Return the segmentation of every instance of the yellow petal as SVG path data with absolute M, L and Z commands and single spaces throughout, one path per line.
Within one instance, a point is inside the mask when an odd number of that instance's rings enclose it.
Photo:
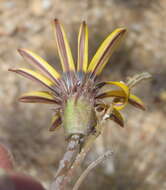
M 125 97 L 125 93 L 123 91 L 119 90 L 113 90 L 111 91 L 105 92 L 101 94 L 100 94 L 95 98 L 103 98 L 116 97 Z
M 145 110 L 145 106 L 141 99 L 138 97 L 132 94 L 130 94 L 129 99 L 129 103 L 134 106 L 142 110 Z
M 29 62 L 33 64 L 31 65 L 35 65 L 39 70 L 40 68 L 40 71 L 48 77 L 51 77 L 51 79 L 56 81 L 56 83 L 59 78 L 60 78 L 60 74 L 49 64 L 42 58 L 33 52 L 29 50 L 25 49 L 20 49 L 18 50 L 21 55 Z
M 111 116 L 110 114 L 110 119 L 114 121 L 122 127 L 124 127 L 124 119 L 120 112 L 118 111 L 119 110 L 114 107 Z
M 40 83 L 41 84 L 53 90 L 52 86 L 54 86 L 54 82 L 49 79 L 41 74 L 38 73 L 29 69 L 21 68 L 17 68 L 19 69 L 9 69 L 9 71 L 15 72 L 25 77 Z
M 62 67 L 64 72 L 75 71 L 75 68 L 73 58 L 71 51 L 66 35 L 62 26 L 56 18 L 54 21 L 55 27 L 54 27 L 56 42 L 58 50 L 58 53 L 61 61 Z
M 124 93 L 124 102 L 119 101 L 121 102 L 115 102 L 115 108 L 119 110 L 123 109 L 126 105 L 127 105 L 130 92 L 130 90 L 128 86 L 122 82 L 121 82 L 108 81 L 103 83 L 107 84 L 114 85 L 121 88 L 123 93 Z
M 120 90 L 112 90 L 114 91 L 110 91 L 99 94 L 96 98 L 100 99 L 101 98 L 117 97 L 118 98 L 125 98 L 125 94 L 124 91 Z M 142 110 L 145 110 L 145 106 L 142 100 L 138 97 L 133 94 L 130 93 L 128 98 L 128 102 L 132 105 Z M 120 101 L 119 102 L 120 105 L 125 103 Z
M 29 92 L 22 95 L 19 99 L 21 102 L 28 103 L 41 103 L 56 104 L 54 103 L 58 104 L 59 102 L 51 93 L 44 91 L 32 91 L 34 92 Z
M 77 70 L 78 72 L 82 71 L 86 72 L 87 71 L 88 57 L 88 30 L 87 26 L 85 22 L 84 21 L 81 25 L 79 32 L 78 39 L 78 48 L 77 63 Z
M 127 98 L 129 97 L 130 89 L 129 88 L 125 83 L 121 82 L 112 81 L 108 81 L 104 83 L 112 85 L 114 85 L 121 88 Z
M 126 29 L 122 28 L 119 28 L 112 32 L 104 41 L 99 48 L 91 61 L 89 66 L 88 68 L 88 72 L 92 74 L 89 76 L 93 77 L 100 74 L 108 61 L 110 57 L 117 47 L 117 46 L 120 42 L 124 36 L 125 32 L 126 34 Z

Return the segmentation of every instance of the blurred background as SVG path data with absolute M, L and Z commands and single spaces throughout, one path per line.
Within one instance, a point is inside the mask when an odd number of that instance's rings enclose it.
M 17 48 L 28 48 L 36 52 L 59 70 L 61 70 L 54 40 L 50 24 L 54 18 L 58 18 L 64 26 L 70 40 L 74 55 L 76 58 L 77 40 L 77 35 L 80 24 L 82 20 L 86 20 L 89 27 L 89 52 L 90 60 L 99 45 L 112 30 L 118 27 L 125 27 L 129 30 L 126 38 L 119 49 L 113 56 L 101 76 L 101 80 L 124 80 L 129 76 L 145 71 L 150 72 L 153 76 L 151 80 L 143 82 L 133 90 L 146 104 L 147 110 L 143 112 L 132 107 L 128 106 L 124 112 L 126 120 L 124 129 L 120 128 L 111 121 L 106 124 L 104 134 L 98 139 L 97 144 L 88 156 L 84 163 L 81 171 L 93 160 L 107 150 L 114 150 L 114 156 L 110 159 L 91 172 L 87 179 L 82 185 L 81 189 L 98 190 L 162 190 L 166 189 L 166 129 L 165 125 L 166 121 L 166 48 L 166 1 L 162 0 L 88 0 L 81 1 L 73 0 L 0 0 L 0 78 L 1 82 L 0 95 L 0 140 L 6 143 L 11 148 L 15 161 L 15 166 L 18 171 L 30 174 L 42 182 L 45 187 L 48 187 L 55 174 L 59 161 L 64 153 L 66 144 L 64 139 L 63 130 L 59 130 L 55 133 L 48 132 L 52 111 L 50 106 L 38 104 L 28 104 L 18 103 L 17 98 L 23 93 L 37 88 L 36 84 L 13 73 L 8 72 L 9 68 L 30 67 L 17 52 Z

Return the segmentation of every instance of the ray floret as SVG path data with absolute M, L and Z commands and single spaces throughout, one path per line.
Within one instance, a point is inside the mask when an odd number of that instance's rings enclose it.
M 23 68 L 19 68 L 17 69 L 11 69 L 8 71 L 16 72 L 16 73 L 21 75 L 36 82 L 37 82 L 50 89 L 53 89 L 54 84 L 55 83 L 43 75 L 32 70 Z
M 88 68 L 88 72 L 90 73 L 90 77 L 93 78 L 97 75 L 99 75 L 102 71 L 109 59 L 112 54 L 115 50 L 118 45 L 123 38 L 125 33 L 126 33 L 126 29 L 122 28 L 119 28 L 112 32 L 104 41 L 100 46 L 97 51 L 93 58 L 92 59 Z
M 120 112 L 115 108 L 113 108 L 113 110 L 111 114 L 110 115 L 109 119 L 113 120 L 114 121 L 119 125 L 122 127 L 124 127 L 124 119 Z
M 78 40 L 78 49 L 77 53 L 78 51 L 77 60 L 77 70 L 78 72 L 82 72 L 86 73 L 88 64 L 88 29 L 86 24 L 85 21 L 81 24 L 81 26 L 79 31 Z
M 54 96 L 50 93 L 46 91 L 34 91 L 32 92 L 25 93 L 18 99 L 22 102 L 27 103 L 39 103 L 54 104 L 58 104 L 61 102 L 56 98 L 55 100 L 55 96 Z
M 55 19 L 54 22 L 54 29 L 56 42 L 57 48 L 61 63 L 63 71 L 66 75 L 68 82 L 69 83 L 73 83 L 73 74 L 75 71 L 75 67 L 73 58 L 69 44 L 67 37 L 62 25 L 59 23 L 58 19 Z
M 31 51 L 27 49 L 18 49 L 18 51 L 23 57 L 24 58 L 34 66 L 38 67 L 36 68 L 38 69 L 45 75 L 52 80 L 54 80 L 57 84 L 60 77 L 60 74 L 56 71 L 54 67 L 53 67 L 49 64 L 42 58 L 38 55 Z

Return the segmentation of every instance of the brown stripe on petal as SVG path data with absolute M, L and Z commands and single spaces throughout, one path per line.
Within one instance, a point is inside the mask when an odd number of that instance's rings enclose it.
M 78 45 L 81 45 L 77 48 L 79 48 L 78 53 L 77 68 L 78 66 L 77 71 L 82 71 L 83 70 L 83 66 L 84 54 L 83 56 L 84 50 L 84 44 L 85 46 L 84 41 L 85 36 L 83 35 L 81 35 L 80 44 Z
M 111 114 L 109 119 L 113 120 L 115 122 L 122 127 L 124 127 L 124 121 L 122 115 L 119 113 L 121 112 L 119 112 L 115 109 L 113 109 L 113 112 Z
M 87 68 L 88 60 L 88 29 L 86 25 L 86 23 L 84 20 L 83 23 L 82 23 L 79 31 L 78 40 L 78 48 L 77 63 L 77 70 L 78 72 L 82 71 L 86 72 Z
M 68 79 L 68 81 L 72 81 L 70 82 L 73 86 L 73 81 L 75 77 L 74 72 L 75 74 L 75 68 L 73 59 L 72 55 L 67 38 L 62 26 L 60 24 L 58 20 L 56 19 L 54 20 L 55 26 L 56 42 L 57 43 L 58 51 L 62 66 L 63 70 L 63 72 L 65 72 Z
M 114 115 L 112 114 L 110 117 L 110 119 L 117 123 L 119 125 L 121 126 L 119 127 L 124 127 L 124 125 L 123 121 L 122 121 Z
M 107 59 L 106 55 L 113 44 L 117 39 L 117 37 L 118 39 L 121 34 L 122 36 L 122 33 L 119 33 L 114 39 L 113 41 L 112 39 L 112 41 L 106 49 L 99 61 L 98 64 L 94 70 L 92 74 L 92 76 L 95 75 L 95 74 L 97 71 L 101 66 L 102 65 L 105 63 L 105 59 Z M 125 31 L 124 29 L 123 34 Z
M 56 113 L 58 114 L 54 116 L 52 120 L 51 127 L 50 125 L 49 131 L 54 131 L 60 127 L 62 123 L 62 121 L 61 117 L 59 113 Z
M 128 102 L 135 107 L 144 111 L 146 110 L 145 106 L 143 104 L 139 104 L 139 103 L 129 98 Z
M 28 97 L 21 97 L 20 96 L 19 101 L 26 103 L 38 103 L 53 104 L 60 104 L 60 102 L 55 100 L 52 100 L 44 98 L 33 96 L 28 96 L 30 97 L 26 96 Z
M 101 98 L 111 98 L 111 97 L 124 98 L 125 97 L 125 94 L 118 94 L 118 93 L 116 93 L 116 92 L 118 92 L 118 91 L 109 91 L 109 92 L 102 93 L 96 96 L 97 99 L 101 99 Z M 123 90 L 122 93 L 123 93 Z M 110 93 L 111 92 L 111 93 Z M 115 93 L 114 93 L 115 92 Z
M 94 69 L 90 71 L 90 78 L 95 78 L 97 74 L 98 76 L 102 70 L 105 66 L 109 59 L 112 53 L 111 54 L 112 49 L 113 51 L 114 45 L 118 39 L 119 38 L 120 40 L 120 36 L 122 36 L 126 31 L 126 29 L 122 29 L 119 33 L 119 34 L 116 35 L 113 40 L 111 40 L 109 45 L 107 46 L 105 50 L 102 54 L 102 55 L 95 65 Z M 99 48 L 100 50 L 100 47 Z
M 57 32 L 56 34 L 57 44 L 59 48 L 59 50 L 63 60 L 62 63 L 63 65 L 62 66 L 64 70 L 64 72 L 66 72 L 70 70 L 69 67 L 67 55 L 65 44 L 62 31 L 61 32 L 61 27 L 60 27 L 58 19 L 56 19 L 54 20 L 56 27 Z
M 101 82 L 97 84 L 96 83 L 95 89 L 99 89 L 103 87 L 103 86 L 107 84 L 105 82 Z
M 30 74 L 20 69 L 9 69 L 9 71 L 11 71 L 21 75 L 31 80 L 39 83 L 53 91 L 57 94 L 56 90 L 55 89 L 54 87 L 53 89 L 53 84 L 54 84 L 53 82 L 51 87 L 51 85 L 47 85 L 47 84 L 43 82 L 39 79 L 37 77 L 33 76 Z
M 23 56 L 25 58 L 26 58 L 34 64 L 31 65 L 36 65 L 37 69 L 38 67 L 42 73 L 47 75 L 47 77 L 51 78 L 53 80 L 58 84 L 60 84 L 60 82 L 59 77 L 60 77 L 58 73 L 57 74 L 58 77 L 58 78 L 53 77 L 53 75 L 45 68 L 47 67 L 45 67 L 33 56 L 29 53 L 28 54 L 28 50 L 20 49 L 18 49 L 18 51 L 22 57 Z M 52 68 L 50 69 L 55 69 L 51 66 Z

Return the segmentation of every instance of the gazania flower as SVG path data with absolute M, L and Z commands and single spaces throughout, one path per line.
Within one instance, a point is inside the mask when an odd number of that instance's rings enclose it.
M 125 107 L 129 103 L 138 107 L 144 109 L 142 101 L 137 97 L 130 93 L 130 88 L 125 83 L 116 81 L 109 81 L 98 83 L 97 78 L 104 68 L 110 57 L 126 33 L 126 29 L 122 28 L 117 29 L 110 34 L 104 41 L 99 48 L 88 65 L 88 29 L 85 21 L 81 24 L 78 37 L 78 46 L 77 61 L 75 65 L 73 58 L 66 35 L 62 26 L 56 18 L 54 21 L 54 28 L 57 48 L 63 71 L 62 75 L 44 60 L 33 52 L 26 49 L 18 49 L 19 53 L 29 62 L 39 70 L 39 72 L 24 68 L 10 69 L 12 71 L 41 84 L 47 91 L 35 91 L 26 93 L 21 96 L 19 100 L 26 103 L 40 103 L 55 104 L 55 110 L 50 129 L 52 131 L 60 126 L 64 127 L 67 137 L 73 134 L 87 135 L 92 132 L 99 121 L 98 120 L 97 115 L 101 112 L 106 119 L 111 119 L 118 123 L 120 126 L 124 126 L 123 118 L 119 111 Z M 118 88 L 119 89 L 100 93 L 100 89 L 105 85 L 110 85 Z M 109 104 L 104 102 L 104 98 L 111 98 L 111 102 Z

